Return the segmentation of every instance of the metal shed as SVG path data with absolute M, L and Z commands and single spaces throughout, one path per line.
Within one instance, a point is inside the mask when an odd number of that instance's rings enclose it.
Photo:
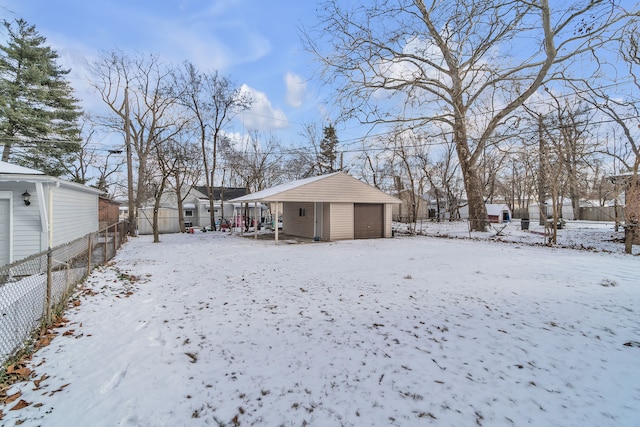
M 341 240 L 392 237 L 392 205 L 401 203 L 400 199 L 385 193 L 343 172 L 336 172 L 331 174 L 308 178 L 284 184 L 231 200 L 235 203 L 264 203 L 269 205 L 273 216 L 277 218 L 282 217 L 282 232 L 291 235 L 318 240 L 332 241 Z M 278 239 L 278 228 L 275 226 L 276 242 Z

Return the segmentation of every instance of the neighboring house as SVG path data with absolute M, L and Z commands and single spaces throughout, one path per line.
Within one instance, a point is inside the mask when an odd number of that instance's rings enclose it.
M 566 198 L 563 201 L 560 211 L 560 218 L 567 220 L 574 220 L 574 214 L 572 205 L 570 199 Z M 533 221 L 540 221 L 540 211 L 538 203 L 533 203 L 529 205 L 528 211 L 529 215 L 529 219 Z M 548 200 L 541 209 L 543 213 L 546 218 L 551 218 L 553 214 L 552 200 Z
M 46 175 L 39 171 L 0 161 L 0 266 L 8 264 L 45 250 L 76 239 L 98 230 L 99 220 L 98 198 L 102 191 Z
M 403 189 L 398 192 L 397 196 L 402 203 L 394 204 L 392 208 L 394 221 L 403 222 L 416 222 L 414 221 L 425 219 L 429 217 L 429 205 L 427 200 L 425 200 L 423 196 L 419 196 L 409 189 Z M 415 204 L 415 210 L 414 207 L 414 202 Z
M 272 207 L 272 215 L 277 219 L 280 215 L 279 209 L 282 205 L 282 233 L 318 240 L 333 241 L 338 240 L 392 237 L 392 205 L 401 203 L 400 199 L 385 193 L 343 172 L 336 172 L 331 174 L 291 182 L 231 200 L 233 203 L 268 204 Z M 276 240 L 278 235 L 276 226 Z
M 509 208 L 506 204 L 486 204 L 487 215 L 490 223 L 497 223 L 510 222 L 512 217 L 511 212 Z
M 121 203 L 117 201 L 108 198 L 104 195 L 100 195 L 99 200 L 99 228 L 101 230 L 119 222 L 120 218 L 119 212 Z
M 206 191 L 206 187 L 194 187 L 182 191 L 182 200 L 183 218 L 185 228 L 211 228 L 210 204 Z M 160 234 L 180 232 L 180 228 L 177 192 L 169 189 L 164 192 L 160 202 L 160 208 L 158 214 L 158 226 Z M 236 208 L 229 201 L 231 197 L 238 197 L 247 194 L 246 189 L 214 187 L 214 215 L 217 222 L 222 218 L 230 219 L 236 215 Z M 138 234 L 153 234 L 153 200 L 149 200 L 146 205 L 138 210 Z

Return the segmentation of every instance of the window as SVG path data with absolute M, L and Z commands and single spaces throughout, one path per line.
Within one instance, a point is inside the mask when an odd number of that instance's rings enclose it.
M 185 217 L 192 217 L 193 215 L 193 211 L 191 210 L 185 210 Z
M 301 217 L 305 217 L 306 215 L 306 208 L 299 208 L 299 216 Z

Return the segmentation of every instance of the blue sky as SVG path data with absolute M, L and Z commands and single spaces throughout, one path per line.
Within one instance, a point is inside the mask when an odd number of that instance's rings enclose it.
M 100 102 L 88 87 L 86 65 L 102 51 L 116 48 L 126 52 L 157 53 L 164 62 L 179 64 L 186 60 L 190 61 L 202 70 L 217 70 L 239 85 L 246 85 L 251 89 L 255 102 L 253 114 L 244 114 L 229 131 L 240 132 L 250 129 L 272 132 L 286 145 L 296 142 L 304 124 L 314 121 L 322 123 L 332 118 L 320 101 L 322 97 L 312 79 L 317 65 L 310 54 L 303 51 L 297 31 L 300 26 L 315 25 L 315 3 L 291 0 L 116 0 L 102 1 L 80 0 L 0 0 L 0 17 L 9 20 L 21 18 L 34 25 L 50 46 L 59 53 L 61 65 L 73 70 L 69 77 L 86 111 L 98 107 Z

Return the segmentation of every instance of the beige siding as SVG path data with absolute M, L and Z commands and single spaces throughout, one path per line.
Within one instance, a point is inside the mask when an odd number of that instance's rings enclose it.
M 331 240 L 331 204 L 327 203 L 323 203 L 323 213 L 322 211 L 323 218 L 323 235 L 321 236 L 322 240 L 327 241 Z
M 354 214 L 353 203 L 331 203 L 330 224 L 330 229 L 331 231 L 329 240 L 346 240 L 354 238 Z
M 301 237 L 312 238 L 314 237 L 314 203 L 310 202 L 306 202 L 304 203 L 284 203 L 283 210 L 283 233 Z M 300 209 L 305 209 L 305 216 L 300 216 Z
M 384 232 L 384 238 L 388 238 L 392 237 L 392 220 L 391 222 L 393 208 L 394 204 L 385 204 L 384 209 L 384 225 L 385 223 Z
M 269 197 L 261 199 L 267 201 L 317 202 L 364 203 L 393 203 L 400 201 L 396 198 L 386 194 L 375 188 L 354 178 L 347 174 L 343 173 L 339 173 L 329 177 L 290 189 Z
M 160 208 L 158 212 L 158 230 L 159 234 L 177 233 L 181 232 L 178 219 L 179 218 L 177 209 L 165 208 Z M 138 210 L 138 233 L 141 235 L 148 235 L 153 234 L 153 208 L 144 208 Z

